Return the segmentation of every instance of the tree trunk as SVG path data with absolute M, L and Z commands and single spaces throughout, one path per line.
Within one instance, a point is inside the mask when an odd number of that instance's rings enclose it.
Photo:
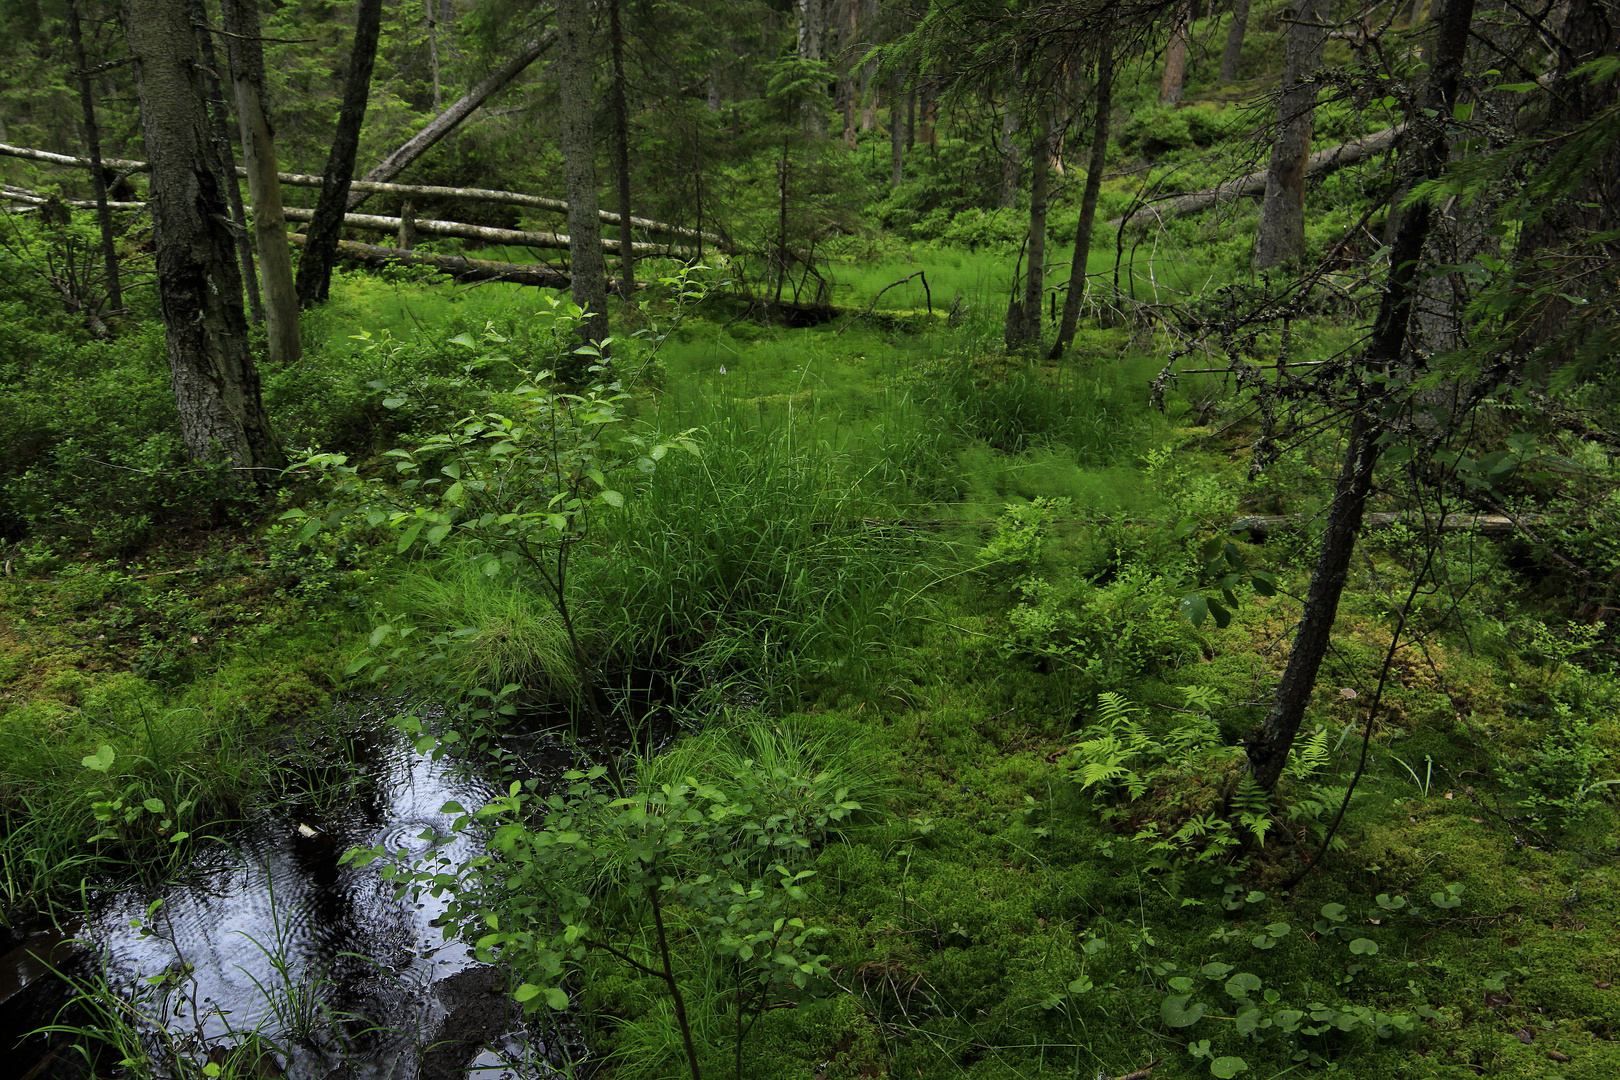
M 1098 73 L 1093 99 L 1094 130 L 1087 176 L 1078 221 L 1069 282 L 1060 326 L 1049 358 L 1056 361 L 1073 340 L 1087 285 L 1086 272 L 1102 178 L 1105 167 L 1109 136 L 1113 73 L 1112 35 L 1105 29 L 1098 43 Z
M 234 239 L 249 311 L 255 324 L 264 324 L 264 312 L 259 293 L 257 276 L 230 136 L 228 116 L 219 72 L 220 68 L 207 22 L 203 0 L 189 0 L 187 11 L 196 32 L 202 65 L 201 73 L 214 136 L 213 144 L 225 182 L 234 230 Z
M 452 131 L 485 101 L 510 83 L 555 43 L 555 32 L 549 32 L 527 44 L 524 50 L 446 109 L 420 131 L 362 177 L 363 181 L 380 183 L 390 181 Z M 367 191 L 355 190 L 350 193 L 346 208 L 352 210 L 362 204 L 371 194 Z
M 914 84 L 906 93 L 905 132 L 905 146 L 907 151 L 912 150 L 916 145 L 918 92 Z
M 101 155 L 99 130 L 87 61 L 82 38 L 78 0 L 69 0 L 67 10 L 70 39 L 73 51 L 85 132 L 86 147 L 91 166 L 92 188 L 96 205 L 107 284 L 106 303 L 110 310 L 117 311 L 123 308 L 116 244 L 110 208 L 108 204 L 105 173 Z
M 1180 103 L 1184 88 L 1187 56 L 1190 36 L 1191 0 L 1181 0 L 1173 10 L 1171 36 L 1166 50 L 1165 65 L 1158 100 L 1161 105 L 1174 106 Z
M 254 0 L 220 0 L 247 181 L 254 212 L 253 231 L 262 277 L 269 362 L 280 369 L 296 362 L 302 356 L 298 300 L 282 202 L 273 128 L 264 105 L 265 77 L 258 11 Z
M 1275 701 L 1260 730 L 1248 741 L 1247 754 L 1252 779 L 1263 791 L 1275 790 L 1304 716 L 1331 634 L 1381 447 L 1382 428 L 1377 418 L 1379 404 L 1367 379 L 1354 408 L 1343 465 L 1328 513 L 1328 522 L 1285 671 L 1278 684 Z M 1451 115 L 1457 97 L 1475 0 L 1442 0 L 1441 25 L 1433 56 L 1430 80 L 1424 98 L 1423 135 L 1413 141 L 1405 174 L 1411 184 L 1440 177 L 1449 158 L 1444 123 Z M 1370 375 L 1387 374 L 1407 356 L 1407 334 L 1418 281 L 1418 264 L 1429 228 L 1431 206 L 1425 201 L 1414 206 L 1401 219 L 1390 253 L 1390 273 L 1364 359 Z
M 1614 52 L 1620 43 L 1620 14 L 1613 0 L 1569 0 L 1558 28 L 1559 62 L 1554 74 L 1547 111 L 1539 126 L 1541 132 L 1557 137 L 1595 123 L 1617 103 L 1620 87 L 1614 78 L 1573 77 L 1574 70 Z M 1523 260 L 1541 250 L 1557 251 L 1578 237 L 1607 239 L 1583 241 L 1596 257 L 1584 260 L 1587 278 L 1595 283 L 1611 271 L 1617 253 L 1614 232 L 1620 225 L 1620 152 L 1611 140 L 1600 165 L 1587 171 L 1584 182 L 1521 228 L 1516 253 Z M 1540 305 L 1539 317 L 1527 327 L 1518 344 L 1525 352 L 1545 346 L 1566 332 L 1581 303 L 1561 288 Z M 1549 359 L 1553 368 L 1566 362 L 1574 353 L 1575 342 L 1565 341 Z M 1572 262 L 1562 273 L 1574 276 L 1578 267 Z
M 937 141 L 938 95 L 939 89 L 938 80 L 932 77 L 924 81 L 921 92 L 921 101 L 920 105 L 921 117 L 919 140 L 932 150 L 937 150 Z
M 860 92 L 857 88 L 857 74 L 854 63 L 858 30 L 859 0 L 842 0 L 844 7 L 843 33 L 841 34 L 839 63 L 841 70 L 839 82 L 843 115 L 843 140 L 852 151 L 857 145 L 857 113 L 859 106 Z
M 1299 0 L 1288 31 L 1282 92 L 1278 105 L 1277 131 L 1270 160 L 1253 265 L 1256 271 L 1297 264 L 1304 257 L 1304 189 L 1317 93 L 1314 76 L 1320 64 L 1327 31 L 1328 0 Z
M 1013 65 L 1013 83 L 1009 90 L 1007 100 L 1002 108 L 1001 139 L 1002 172 L 998 206 L 1005 209 L 1015 206 L 1020 185 L 1021 171 L 1021 149 L 1017 141 L 1022 100 L 1018 82 L 1022 73 L 1016 58 Z
M 609 336 L 609 319 L 606 301 L 606 274 L 598 212 L 593 115 L 595 107 L 590 49 L 591 22 L 586 0 L 556 0 L 557 30 L 560 43 L 559 66 L 559 111 L 569 207 L 571 293 L 574 301 L 586 314 L 581 337 L 598 344 Z
M 798 17 L 797 42 L 797 52 L 800 59 L 819 63 L 823 58 L 823 44 L 825 33 L 825 8 L 827 0 L 797 0 Z M 821 134 L 825 132 L 824 106 L 819 92 L 808 94 L 801 108 L 801 127 L 808 134 Z
M 432 107 L 436 114 L 442 110 L 442 93 L 440 63 L 438 44 L 438 27 L 437 10 L 438 0 L 425 0 L 425 13 L 429 50 L 430 67 L 432 84 Z
M 898 70 L 891 73 L 889 81 L 891 164 L 891 187 L 899 187 L 903 182 L 903 167 L 905 144 L 905 136 L 902 104 L 903 84 L 903 77 Z
M 461 282 L 472 283 L 496 281 L 557 290 L 567 289 L 570 285 L 570 276 L 541 263 L 515 264 L 468 258 L 463 256 L 434 254 L 343 240 L 338 245 L 338 258 L 378 270 L 394 266 L 423 268 L 448 275 Z M 294 244 L 302 244 L 306 238 L 294 233 L 290 238 Z
M 1233 21 L 1229 29 L 1218 74 L 1219 81 L 1224 84 L 1236 81 L 1249 17 L 1251 0 L 1234 0 L 1233 13 Z
M 342 217 L 349 204 L 349 193 L 361 129 L 369 97 L 369 87 L 379 37 L 382 0 L 357 0 L 355 33 L 336 132 L 323 174 L 323 185 L 298 268 L 297 287 L 301 305 L 306 308 L 327 301 Z
M 1009 350 L 1027 346 L 1040 347 L 1043 323 L 1041 305 L 1044 292 L 1044 280 L 1051 128 L 1050 116 L 1043 105 L 1037 121 L 1037 136 L 1031 143 L 1031 196 L 1028 239 L 1025 245 L 1028 259 L 1021 297 L 1016 296 L 1012 299 L 1006 325 L 1006 344 Z
M 1037 120 L 1037 137 L 1031 144 L 1031 167 L 1032 173 L 1029 238 L 1029 275 L 1025 282 L 1024 319 L 1028 344 L 1039 348 L 1042 334 L 1042 302 L 1044 290 L 1052 131 L 1051 116 L 1044 104 Z
M 623 32 L 621 22 L 621 0 L 609 0 L 609 6 L 613 76 L 612 105 L 614 116 L 618 197 L 621 235 L 620 281 L 619 294 L 621 300 L 628 301 L 635 291 L 633 237 L 631 233 L 631 195 L 629 125 L 629 113 L 625 92 L 625 77 L 623 57 Z
M 197 43 L 183 0 L 126 0 L 125 33 L 134 62 L 145 147 L 152 158 L 151 201 L 159 294 L 183 440 L 193 460 L 229 460 L 238 470 L 243 483 L 272 481 L 282 461 L 260 398 L 259 380 L 247 346 L 247 324 L 241 306 L 241 279 L 234 256 L 224 178 L 217 170 L 203 97 Z

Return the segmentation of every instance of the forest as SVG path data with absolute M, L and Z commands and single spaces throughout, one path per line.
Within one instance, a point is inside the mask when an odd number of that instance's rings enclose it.
M 18 0 L 0 10 L 0 1045 L 22 1080 L 705 1080 L 1036 1080 L 1605 1078 L 1620 1075 L 1620 375 L 1620 4 L 1613 0 L 517 0 Z

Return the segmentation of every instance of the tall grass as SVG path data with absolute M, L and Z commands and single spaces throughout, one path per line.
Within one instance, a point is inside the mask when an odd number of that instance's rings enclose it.
M 589 573 L 593 624 L 605 628 L 619 653 L 638 656 L 685 654 L 716 678 L 741 666 L 776 670 L 784 678 L 818 675 L 865 680 L 905 648 L 933 553 L 926 539 L 869 526 L 867 519 L 892 516 L 893 508 L 871 494 L 859 456 L 838 449 L 809 422 L 759 420 L 744 409 L 716 408 L 702 436 L 702 455 L 666 458 L 639 497 L 604 525 L 604 548 Z
M 190 843 L 219 821 L 236 814 L 245 795 L 266 785 L 261 755 L 246 752 L 232 726 L 220 727 L 194 710 L 180 709 L 104 729 L 107 735 L 88 748 L 113 747 L 104 768 L 88 767 L 81 732 L 70 738 L 46 725 L 10 723 L 0 728 L 0 821 L 6 840 L 0 847 L 0 901 L 9 909 L 61 898 L 110 873 L 133 874 L 150 883 L 174 873 L 191 857 Z
M 581 677 L 560 617 L 537 583 L 517 571 L 489 578 L 472 558 L 451 556 L 433 563 L 414 564 L 387 593 L 382 605 L 392 619 L 402 619 L 431 634 L 440 643 L 438 671 L 416 672 L 434 681 L 473 687 L 499 687 L 514 683 L 547 696 L 566 698 L 578 692 Z

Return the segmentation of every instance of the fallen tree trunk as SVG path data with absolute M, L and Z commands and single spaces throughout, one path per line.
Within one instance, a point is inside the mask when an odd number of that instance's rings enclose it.
M 1519 531 L 1523 525 L 1540 523 L 1541 515 L 1526 515 L 1515 518 L 1498 515 L 1481 515 L 1461 513 L 1446 514 L 1443 518 L 1414 512 L 1386 512 L 1366 514 L 1362 526 L 1369 530 L 1408 524 L 1421 528 L 1431 528 L 1443 532 L 1470 532 L 1482 535 L 1508 535 Z M 1247 532 L 1257 539 L 1263 539 L 1273 532 L 1304 525 L 1307 519 L 1295 516 L 1250 516 L 1237 519 L 1229 526 L 1232 532 Z
M 414 219 L 413 224 L 418 234 L 458 237 L 493 244 L 514 245 L 534 248 L 567 250 L 570 245 L 570 237 L 565 234 L 512 230 L 432 219 Z M 349 213 L 343 216 L 343 227 L 382 232 L 397 235 L 404 219 L 398 217 Z M 679 258 L 695 258 L 695 249 L 640 243 L 634 243 L 631 250 L 637 255 L 666 255 Z M 313 216 L 313 211 L 288 207 L 284 212 L 288 220 L 307 221 Z M 601 241 L 604 251 L 619 253 L 621 243 L 618 239 L 605 238 Z
M 541 37 L 526 44 L 525 49 L 437 116 L 419 132 L 369 171 L 361 180 L 368 183 L 390 181 L 462 122 L 488 98 L 506 86 L 553 45 L 556 39 L 555 31 L 549 31 Z M 352 184 L 346 208 L 352 211 L 374 192 Z
M 568 203 L 563 200 L 499 190 L 430 185 L 406 185 L 367 180 L 358 180 L 351 183 L 351 191 L 381 194 L 395 194 L 408 197 L 490 202 L 503 205 L 512 205 L 564 214 L 568 212 Z M 734 247 L 717 233 L 696 230 L 638 217 L 631 217 L 630 227 L 711 245 L 726 253 L 733 253 Z M 0 143 L 0 156 L 9 156 L 84 169 L 91 168 L 88 158 L 58 154 Z M 277 174 L 281 183 L 289 186 L 318 188 L 322 182 L 321 176 L 281 172 Z M 149 172 L 148 162 L 119 159 L 102 159 L 105 166 L 130 172 Z M 604 223 L 617 226 L 621 224 L 620 215 L 603 209 L 598 216 Z M 237 175 L 245 175 L 245 170 L 239 167 Z
M 1127 224 L 1134 228 L 1145 229 L 1165 219 L 1204 211 L 1226 201 L 1265 196 L 1268 172 L 1263 169 L 1211 189 L 1181 195 L 1159 203 L 1144 205 L 1125 217 L 1110 220 L 1107 227 L 1115 229 Z M 1337 170 L 1357 163 L 1392 146 L 1405 127 L 1397 126 L 1309 155 L 1304 172 L 1309 177 L 1325 176 Z
M 423 267 L 446 274 L 466 283 L 501 282 L 555 289 L 568 289 L 570 282 L 569 275 L 546 266 L 531 264 L 516 264 L 372 245 L 351 241 L 338 241 L 337 256 L 344 261 L 358 263 L 372 269 L 381 269 L 391 266 L 410 266 Z M 302 235 L 294 234 L 288 237 L 295 244 L 302 245 L 306 240 Z
M 0 198 L 14 200 L 25 203 L 31 208 L 45 205 L 51 201 L 50 197 L 26 190 L 7 186 L 0 186 Z M 105 205 L 111 210 L 143 210 L 147 205 L 143 202 L 132 202 L 110 201 Z M 94 200 L 57 199 L 61 205 L 76 208 L 97 208 L 99 204 Z

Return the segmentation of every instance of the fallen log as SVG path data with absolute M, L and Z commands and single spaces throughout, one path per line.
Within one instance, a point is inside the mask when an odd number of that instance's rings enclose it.
M 0 156 L 7 156 L 84 169 L 93 168 L 89 158 L 58 154 L 50 152 L 0 143 Z M 146 162 L 104 157 L 100 160 L 104 167 L 130 172 L 150 172 L 150 166 Z
M 518 206 L 561 214 L 567 214 L 568 203 L 562 200 L 501 190 L 432 185 L 408 185 L 369 180 L 356 180 L 351 183 L 351 190 L 371 194 L 394 194 L 407 197 L 489 202 L 497 204 Z M 630 220 L 631 227 L 711 245 L 722 252 L 733 253 L 735 247 L 718 234 L 632 216 Z M 0 155 L 83 169 L 91 168 L 88 158 L 59 154 L 0 143 Z M 319 175 L 279 172 L 278 176 L 281 183 L 289 186 L 319 188 L 323 182 Z M 103 158 L 105 166 L 129 172 L 149 172 L 148 162 Z M 601 209 L 598 217 L 606 224 L 617 226 L 621 224 L 620 214 Z M 237 175 L 246 177 L 246 170 L 237 166 Z
M 449 221 L 415 218 L 413 222 L 417 234 L 457 237 L 493 244 L 511 245 L 552 250 L 569 249 L 570 237 L 565 234 L 512 230 Z M 344 215 L 343 224 L 345 228 L 383 232 L 397 235 L 404 219 L 397 217 L 349 213 Z M 637 256 L 668 256 L 678 258 L 696 258 L 696 249 L 673 247 L 638 242 L 632 244 L 632 252 Z M 284 212 L 288 220 L 309 221 L 314 211 L 287 207 Z M 602 244 L 604 251 L 616 254 L 621 250 L 621 240 L 604 238 Z
M 425 268 L 448 275 L 463 283 L 500 282 L 555 289 L 568 289 L 571 276 L 548 266 L 533 264 L 516 264 L 380 246 L 340 239 L 337 250 L 337 258 L 376 270 L 394 266 L 412 266 Z M 295 245 L 303 245 L 306 237 L 293 233 L 289 238 Z
M 1128 215 L 1108 222 L 1108 228 L 1117 229 L 1128 224 L 1133 228 L 1146 229 L 1169 218 L 1183 216 L 1209 209 L 1220 203 L 1241 198 L 1258 198 L 1265 194 L 1268 170 L 1262 169 L 1212 189 L 1180 195 L 1161 202 L 1141 206 Z M 1405 126 L 1396 126 L 1311 154 L 1306 163 L 1306 175 L 1310 177 L 1324 176 L 1361 161 L 1392 146 Z
M 1442 532 L 1468 532 L 1491 536 L 1509 535 L 1519 531 L 1524 525 L 1541 523 L 1542 515 L 1525 515 L 1515 518 L 1506 516 L 1458 513 L 1448 514 L 1441 517 L 1413 512 L 1385 512 L 1366 514 L 1362 524 L 1367 531 L 1407 524 L 1422 528 L 1436 528 Z M 1234 532 L 1247 532 L 1257 539 L 1264 539 L 1273 532 L 1304 525 L 1308 519 L 1300 516 L 1250 516 L 1236 519 L 1229 528 Z
M 556 33 L 552 30 L 525 44 L 523 50 L 438 115 L 419 132 L 390 154 L 361 178 L 365 183 L 390 181 L 462 122 L 488 98 L 511 82 L 555 43 Z M 375 191 L 371 189 L 352 183 L 345 210 L 353 211 Z

